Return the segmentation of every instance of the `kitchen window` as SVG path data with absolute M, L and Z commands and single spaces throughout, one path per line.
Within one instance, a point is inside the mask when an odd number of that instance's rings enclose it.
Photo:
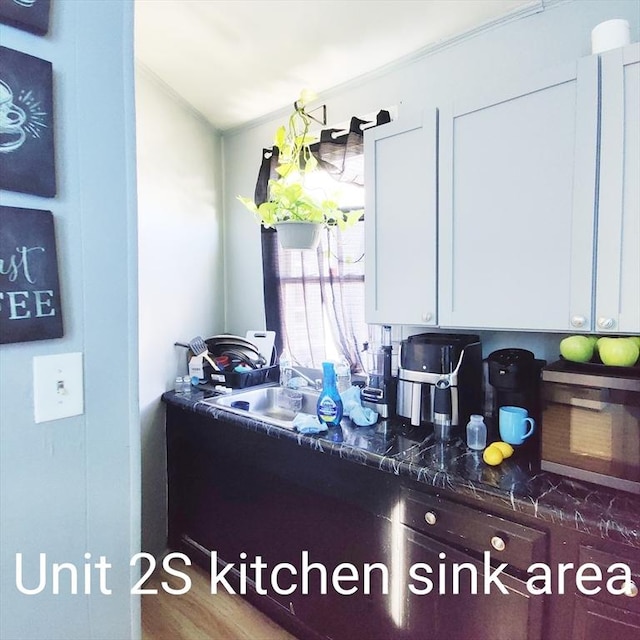
M 296 366 L 319 368 L 324 360 L 337 360 L 344 354 L 354 371 L 362 371 L 361 346 L 366 339 L 367 329 L 364 317 L 364 218 L 355 225 L 344 231 L 338 231 L 335 227 L 324 229 L 317 251 L 298 251 L 284 250 L 278 245 L 276 231 L 263 229 L 263 254 L 270 257 L 271 268 L 265 270 L 265 302 L 267 310 L 267 328 L 275 330 L 281 338 L 280 349 L 287 348 Z M 364 205 L 363 188 L 351 186 L 343 191 L 340 201 L 342 210 L 362 209 Z
M 276 331 L 279 352 L 284 348 L 289 351 L 295 366 L 320 368 L 322 361 L 346 357 L 353 372 L 363 371 L 362 344 L 367 338 L 367 327 L 364 317 L 364 219 L 354 226 L 340 233 L 336 228 L 324 229 L 317 251 L 290 251 L 280 249 L 274 229 L 262 229 L 264 288 L 267 329 Z M 336 196 L 341 208 L 346 211 L 364 208 L 364 190 L 362 129 L 389 121 L 389 113 L 385 111 L 370 121 L 353 118 L 347 132 L 321 131 L 320 142 L 311 147 L 325 171 L 314 172 L 318 187 Z M 272 150 L 265 149 L 256 194 L 256 203 L 261 185 L 266 199 L 266 185 L 272 170 Z
M 362 371 L 360 349 L 368 334 L 364 318 L 364 220 L 360 220 L 355 226 L 341 232 L 334 228 L 324 229 L 317 251 L 283 251 L 278 247 L 278 264 L 277 287 L 280 306 L 279 321 L 276 329 L 283 338 L 283 346 L 288 348 L 295 365 L 319 368 L 323 360 L 337 360 L 343 355 L 348 359 L 354 371 Z

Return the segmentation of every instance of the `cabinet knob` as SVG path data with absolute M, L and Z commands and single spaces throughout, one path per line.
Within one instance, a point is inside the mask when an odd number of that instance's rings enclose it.
M 433 314 L 430 312 L 426 312 L 422 314 L 422 318 L 424 322 L 430 322 L 433 318 Z
M 575 328 L 580 328 L 585 326 L 586 324 L 586 318 L 580 315 L 576 315 L 571 317 L 570 322 L 571 326 Z
M 431 525 L 431 526 L 435 525 L 437 521 L 437 517 L 435 513 L 431 511 L 429 511 L 425 513 L 424 518 L 427 524 Z
M 601 329 L 605 329 L 606 330 L 611 329 L 615 326 L 615 322 L 613 318 L 599 317 L 597 323 L 599 328 Z
M 630 581 L 624 594 L 628 597 L 636 597 L 638 594 L 638 586 L 632 581 Z
M 501 537 L 496 535 L 492 537 L 490 542 L 492 547 L 496 550 L 501 552 L 505 550 L 506 546 L 506 541 Z

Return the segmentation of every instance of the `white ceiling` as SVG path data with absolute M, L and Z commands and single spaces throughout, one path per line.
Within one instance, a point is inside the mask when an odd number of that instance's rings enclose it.
M 304 87 L 321 92 L 384 66 L 407 55 L 532 6 L 541 6 L 542 0 L 136 0 L 136 59 L 189 103 L 220 131 L 235 127 L 292 104 Z

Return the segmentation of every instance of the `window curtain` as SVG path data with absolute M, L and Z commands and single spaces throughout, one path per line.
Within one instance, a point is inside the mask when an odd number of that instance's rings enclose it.
M 319 166 L 323 169 L 337 181 L 351 183 L 364 186 L 363 137 L 364 129 L 386 123 L 390 121 L 390 115 L 388 111 L 384 110 L 378 113 L 375 123 L 354 117 L 351 119 L 348 132 L 335 129 L 328 129 L 321 132 L 319 141 L 311 146 L 311 151 L 318 161 Z
M 275 229 L 261 229 L 266 327 L 276 332 L 276 348 L 280 354 L 285 347 L 290 351 L 295 364 L 317 368 L 327 356 L 325 352 L 325 334 L 329 331 L 335 343 L 350 363 L 353 372 L 364 371 L 361 353 L 362 341 L 366 340 L 366 327 L 363 316 L 364 302 L 364 235 L 360 221 L 356 227 L 339 233 L 335 228 L 325 229 L 320 243 L 315 253 L 310 251 L 283 251 L 279 246 Z M 392 120 L 388 111 L 380 111 L 374 122 L 353 117 L 348 130 L 324 129 L 311 149 L 320 167 L 336 181 L 364 186 L 363 130 Z M 268 179 L 277 178 L 275 170 L 278 160 L 277 147 L 263 150 L 254 199 L 257 205 L 268 200 Z

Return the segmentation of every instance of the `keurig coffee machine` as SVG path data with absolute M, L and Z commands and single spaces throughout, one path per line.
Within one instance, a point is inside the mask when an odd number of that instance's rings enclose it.
M 541 415 L 540 392 L 541 370 L 547 361 L 536 359 L 532 352 L 522 349 L 508 348 L 492 352 L 486 359 L 487 375 L 485 390 L 485 415 L 488 419 L 490 429 L 494 437 L 501 439 L 499 433 L 499 408 L 505 406 L 520 407 L 527 410 L 528 414 L 535 422 L 536 426 L 532 436 L 520 446 L 531 454 L 533 460 L 538 460 L 540 451 Z
M 527 350 L 514 348 L 507 348 L 492 352 L 487 358 L 488 374 L 487 398 L 485 414 L 497 423 L 500 406 L 515 406 L 525 408 L 531 417 L 539 424 L 540 414 L 540 372 L 546 361 L 536 359 L 533 353 Z
M 447 439 L 458 426 L 466 424 L 471 414 L 482 413 L 482 349 L 479 336 L 470 334 L 425 333 L 411 336 L 401 342 L 398 375 L 397 400 L 397 414 L 401 417 L 408 418 L 413 426 L 432 425 L 443 439 Z

